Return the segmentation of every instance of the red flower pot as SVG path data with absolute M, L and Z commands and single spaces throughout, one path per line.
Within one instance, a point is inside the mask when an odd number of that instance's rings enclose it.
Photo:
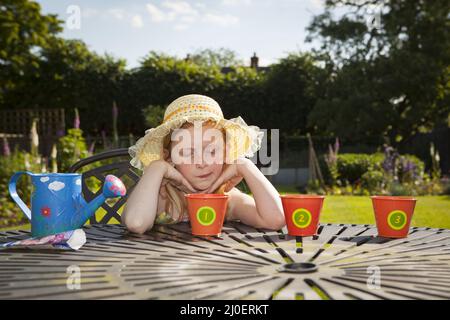
M 379 236 L 391 238 L 402 238 L 407 237 L 411 221 L 415 206 L 417 200 L 412 197 L 388 196 L 371 196 Z
M 187 200 L 189 216 L 193 235 L 219 235 L 221 232 L 227 208 L 228 200 L 229 195 L 219 194 L 187 194 L 185 196 Z
M 316 234 L 319 223 L 320 214 L 322 209 L 325 196 L 315 195 L 280 195 L 284 211 L 288 234 L 294 236 L 311 236 Z

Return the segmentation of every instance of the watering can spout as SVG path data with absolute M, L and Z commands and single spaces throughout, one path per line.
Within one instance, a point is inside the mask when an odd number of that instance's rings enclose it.
M 124 196 L 126 193 L 126 189 L 123 183 L 120 179 L 113 175 L 107 175 L 103 186 L 102 193 L 96 197 L 88 203 L 82 196 L 80 193 L 76 200 L 78 208 L 78 214 L 75 215 L 78 221 L 74 222 L 75 225 L 74 228 L 81 228 L 87 221 L 104 202 L 108 198 L 114 198 Z

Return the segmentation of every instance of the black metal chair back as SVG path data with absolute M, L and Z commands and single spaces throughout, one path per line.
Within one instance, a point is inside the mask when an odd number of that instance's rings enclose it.
M 103 152 L 81 160 L 70 167 L 69 172 L 73 173 L 78 172 L 82 173 L 82 192 L 86 201 L 90 201 L 101 193 L 105 178 L 108 174 L 112 174 L 120 178 L 126 186 L 127 190 L 126 196 L 116 199 L 108 199 L 96 212 L 89 220 L 90 224 L 98 224 L 96 223 L 106 224 L 110 223 L 114 224 L 121 223 L 121 212 L 129 194 L 131 193 L 135 185 L 139 180 L 141 175 L 140 171 L 130 165 L 130 156 L 126 147 L 121 149 L 116 149 Z

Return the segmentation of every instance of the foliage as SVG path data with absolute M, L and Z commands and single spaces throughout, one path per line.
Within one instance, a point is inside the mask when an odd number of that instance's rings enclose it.
M 374 169 L 379 169 L 382 159 L 382 154 L 353 154 L 349 153 L 347 154 L 339 154 L 337 161 L 337 167 L 339 174 L 339 178 L 343 181 L 351 183 L 355 183 L 367 172 Z
M 263 128 L 281 128 L 281 140 L 287 136 L 302 135 L 308 132 L 326 137 L 337 136 L 348 141 L 365 143 L 374 137 L 379 140 L 386 137 L 391 145 L 399 143 L 415 133 L 427 131 L 449 118 L 449 64 L 448 1 L 410 1 L 390 0 L 379 6 L 380 17 L 376 29 L 367 24 L 367 19 L 375 13 L 369 11 L 379 4 L 372 0 L 361 3 L 339 0 L 327 0 L 324 12 L 316 16 L 309 26 L 310 38 L 319 40 L 321 47 L 311 52 L 292 52 L 263 71 L 244 66 L 234 51 L 225 48 L 196 50 L 186 59 L 152 51 L 143 57 L 138 68 L 127 70 L 125 60 L 92 52 L 83 41 L 58 38 L 63 23 L 54 16 L 42 14 L 36 1 L 3 1 L 0 29 L 0 57 L 1 63 L 0 107 L 15 108 L 65 108 L 67 119 L 72 118 L 72 110 L 78 108 L 83 122 L 80 128 L 87 134 L 110 134 L 115 128 L 110 110 L 113 100 L 124 113 L 117 125 L 117 135 L 135 134 L 140 137 L 147 127 L 141 111 L 149 106 L 165 106 L 179 96 L 193 92 L 212 96 L 219 102 L 227 118 L 241 116 L 248 122 Z M 336 9 L 342 6 L 346 14 L 334 14 Z M 20 30 L 26 31 L 19 37 Z
M 450 3 L 444 0 L 430 1 L 405 1 L 401 0 L 373 1 L 365 1 L 327 0 L 325 12 L 315 17 L 309 27 L 309 40 L 320 40 L 321 46 L 315 53 L 329 68 L 328 75 L 323 83 L 323 89 L 309 117 L 309 125 L 320 132 L 330 135 L 337 135 L 343 138 L 354 137 L 364 140 L 371 136 L 386 136 L 391 144 L 396 144 L 418 132 L 427 132 L 440 123 L 444 124 L 450 112 L 449 95 L 450 35 L 448 31 L 449 21 Z M 367 22 L 374 19 L 378 22 L 374 25 Z M 346 14 L 333 14 L 343 10 Z
M 307 116 L 313 108 L 316 102 L 317 92 L 321 90 L 318 85 L 318 81 L 323 75 L 323 71 L 318 66 L 314 57 L 306 53 L 290 53 L 287 57 L 282 59 L 276 64 L 272 65 L 263 84 L 264 92 L 263 97 L 268 101 L 262 105 L 271 116 L 266 118 L 270 119 L 270 125 L 265 128 L 283 128 L 283 134 L 288 132 L 292 135 L 296 135 L 305 134 L 308 130 Z
M 83 136 L 83 131 L 80 129 L 73 128 L 69 129 L 67 134 L 59 139 L 58 144 L 58 164 L 59 172 L 67 172 L 71 165 L 72 165 L 81 159 L 86 157 L 89 155 L 84 137 Z
M 147 127 L 152 128 L 156 127 L 162 123 L 164 115 L 165 109 L 164 107 L 150 105 L 142 110 L 145 119 L 145 123 Z
M 22 85 L 25 80 L 24 73 L 32 70 L 35 71 L 39 68 L 39 57 L 36 53 L 36 48 L 43 48 L 47 47 L 49 40 L 55 37 L 62 29 L 61 25 L 62 21 L 57 19 L 56 15 L 43 15 L 40 11 L 40 6 L 36 1 L 20 0 L 4 0 L 0 5 L 0 81 L 0 103 L 4 102 L 4 95 Z
M 377 194 L 405 195 L 432 194 L 439 194 L 443 193 L 443 185 L 439 180 L 431 179 L 429 175 L 425 173 L 425 166 L 423 162 L 415 156 L 411 155 L 401 155 L 393 148 L 386 145 L 384 153 L 364 154 L 352 154 L 350 153 L 337 155 L 335 167 L 338 173 L 332 173 L 326 159 L 320 162 L 327 182 L 327 192 L 335 194 L 358 194 L 362 195 Z M 327 155 L 322 158 L 328 158 L 331 156 Z
M 3 153 L 0 157 L 0 228 L 11 225 L 17 225 L 28 221 L 19 208 L 10 197 L 8 190 L 9 180 L 14 173 L 20 171 L 29 171 L 34 173 L 55 172 L 67 172 L 69 167 L 82 158 L 89 156 L 90 154 L 86 149 L 86 145 L 81 129 L 74 128 L 68 130 L 68 134 L 60 138 L 57 148 L 54 145 L 50 159 L 41 156 L 37 150 L 39 137 L 35 129 L 36 122 L 34 120 L 31 131 L 30 140 L 34 146 L 31 152 L 27 152 L 20 150 L 16 147 L 11 153 L 6 138 L 3 142 Z M 30 198 L 32 190 L 31 180 L 27 175 L 18 181 L 17 188 L 19 195 L 28 206 L 30 206 Z M 90 180 L 86 182 L 89 189 L 94 190 L 99 188 L 101 183 L 97 180 Z M 79 119 L 75 119 L 76 127 L 79 123 Z M 90 170 L 90 167 L 85 168 Z
M 306 187 L 307 193 L 313 194 L 317 194 L 322 195 L 326 194 L 327 192 L 321 185 L 318 179 L 311 179 L 310 181 L 309 179 Z
M 73 110 L 77 108 L 83 121 L 81 129 L 91 132 L 99 132 L 105 128 L 112 129 L 111 106 L 116 97 L 120 96 L 120 83 L 125 71 L 125 61 L 115 59 L 108 55 L 100 56 L 90 51 L 85 43 L 79 40 L 53 39 L 49 41 L 49 46 L 40 50 L 37 70 L 25 67 L 24 71 L 23 82 L 20 86 L 16 86 L 15 90 L 7 91 L 3 104 L 9 108 L 66 108 L 66 124 L 73 118 Z
M 21 151 L 16 148 L 7 156 L 0 156 L 0 227 L 3 227 L 11 225 L 17 225 L 29 221 L 12 199 L 9 194 L 8 189 L 9 180 L 14 173 L 20 171 L 42 172 L 46 167 L 45 160 L 39 155 L 34 155 L 31 153 Z M 26 204 L 30 205 L 31 185 L 31 181 L 28 176 L 24 176 L 17 182 L 17 190 L 19 195 Z
M 216 50 L 212 49 L 200 49 L 196 50 L 193 54 L 189 55 L 189 59 L 196 64 L 201 65 L 208 66 L 210 67 L 215 66 L 221 68 L 239 65 L 242 65 L 243 63 L 239 58 L 238 60 L 237 54 L 233 51 L 229 49 L 225 48 L 220 48 Z
M 361 177 L 361 188 L 365 190 L 370 194 L 373 194 L 378 192 L 382 189 L 384 181 L 385 181 L 384 177 L 383 172 L 382 172 L 378 170 L 371 170 L 373 169 L 366 171 Z

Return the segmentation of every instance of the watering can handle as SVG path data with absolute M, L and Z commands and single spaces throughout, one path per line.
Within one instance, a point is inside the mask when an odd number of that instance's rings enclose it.
M 30 221 L 31 221 L 31 211 L 28 207 L 19 196 L 17 193 L 16 185 L 18 180 L 23 174 L 32 175 L 32 173 L 27 171 L 19 171 L 14 174 L 11 178 L 9 182 L 9 191 L 10 195 Z

